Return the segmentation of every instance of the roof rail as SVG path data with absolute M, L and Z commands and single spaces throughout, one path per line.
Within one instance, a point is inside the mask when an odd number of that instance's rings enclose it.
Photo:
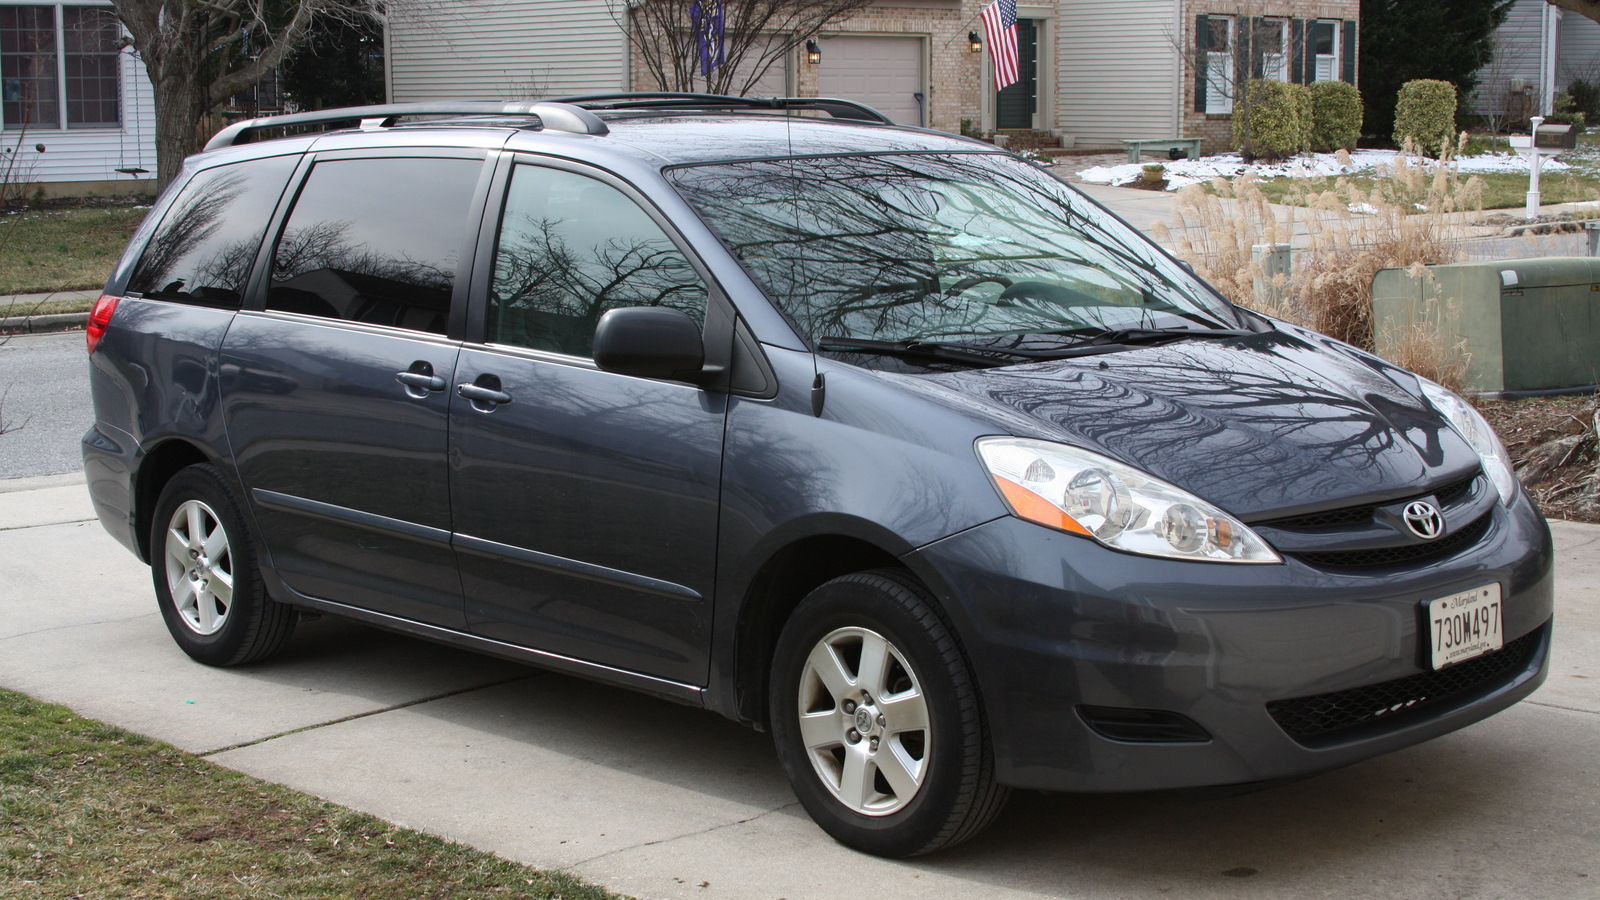
M 204 147 L 208 150 L 252 142 L 259 131 L 272 128 L 319 125 L 328 126 L 336 123 L 365 124 L 370 122 L 379 127 L 392 127 L 399 118 L 418 116 L 456 116 L 489 115 L 538 117 L 541 129 L 599 136 L 610 133 L 607 125 L 590 111 L 568 103 L 553 101 L 440 101 L 341 108 L 244 120 L 228 126 L 217 133 Z
M 892 120 L 877 110 L 855 101 L 827 98 L 776 98 L 740 97 L 705 94 L 658 92 L 632 92 L 624 93 L 574 96 L 555 98 L 551 101 L 589 109 L 620 110 L 638 109 L 651 110 L 732 110 L 736 109 L 803 110 L 827 112 L 834 118 L 893 125 Z

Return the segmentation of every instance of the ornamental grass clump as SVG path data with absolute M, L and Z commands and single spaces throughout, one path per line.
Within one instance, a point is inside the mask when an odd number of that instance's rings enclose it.
M 1178 193 L 1173 226 L 1155 230 L 1197 274 L 1238 304 L 1323 333 L 1367 351 L 1374 350 L 1371 285 L 1379 269 L 1455 262 L 1462 258 L 1461 243 L 1467 235 L 1469 212 L 1481 211 L 1482 184 L 1476 177 L 1463 178 L 1452 163 L 1424 160 L 1413 146 L 1407 148 L 1369 190 L 1348 179 L 1299 179 L 1282 205 L 1269 202 L 1254 176 L 1213 180 L 1210 191 L 1196 184 Z M 1390 360 L 1449 386 L 1459 386 L 1466 367 L 1464 342 L 1423 322 L 1414 326 L 1404 342 L 1404 360 Z M 1290 273 L 1273 275 L 1251 254 L 1254 246 L 1291 243 L 1294 262 Z M 1437 300 L 1448 305 L 1459 300 L 1445 297 Z M 1340 150 L 1340 160 L 1348 165 L 1350 157 Z

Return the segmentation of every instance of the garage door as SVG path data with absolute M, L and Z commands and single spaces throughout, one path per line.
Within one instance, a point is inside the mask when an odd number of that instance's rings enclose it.
M 922 38 L 912 37 L 849 36 L 824 39 L 819 42 L 822 53 L 819 90 L 820 96 L 856 100 L 882 111 L 898 124 L 921 125 L 925 123 L 917 95 L 924 90 Z

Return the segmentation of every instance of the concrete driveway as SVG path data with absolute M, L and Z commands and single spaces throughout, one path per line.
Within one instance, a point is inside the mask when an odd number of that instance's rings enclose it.
M 323 618 L 303 624 L 289 652 L 266 665 L 218 671 L 191 663 L 171 642 L 156 611 L 147 569 L 107 536 L 93 517 L 79 476 L 0 482 L 0 683 L 204 755 L 221 764 L 539 867 L 560 869 L 640 898 L 1042 897 L 1145 898 L 1600 898 L 1600 527 L 1558 523 L 1558 623 L 1551 679 L 1532 699 L 1474 727 L 1418 747 L 1277 789 L 1227 799 L 1168 794 L 1106 796 L 1018 795 L 992 831 L 950 853 L 908 862 L 883 861 L 842 849 L 813 826 L 793 798 L 765 737 L 709 713 Z

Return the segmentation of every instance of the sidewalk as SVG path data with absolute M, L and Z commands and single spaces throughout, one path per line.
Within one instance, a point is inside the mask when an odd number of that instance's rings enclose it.
M 171 643 L 155 607 L 148 570 L 104 532 L 91 513 L 80 475 L 0 482 L 0 684 L 197 752 L 220 764 L 543 868 L 558 868 L 640 898 L 945 898 L 1113 897 L 1270 900 L 1338 896 L 1414 900 L 1509 897 L 1537 900 L 1600 898 L 1600 579 L 1600 527 L 1556 522 L 1558 623 L 1551 678 L 1531 699 L 1478 725 L 1421 746 L 1273 790 L 1223 800 L 1175 794 L 1081 796 L 1019 794 L 992 831 L 952 852 L 912 861 L 885 861 L 845 850 L 824 836 L 796 805 L 767 739 L 710 713 L 324 618 L 304 623 L 286 654 L 267 664 L 223 671 L 193 664 Z

